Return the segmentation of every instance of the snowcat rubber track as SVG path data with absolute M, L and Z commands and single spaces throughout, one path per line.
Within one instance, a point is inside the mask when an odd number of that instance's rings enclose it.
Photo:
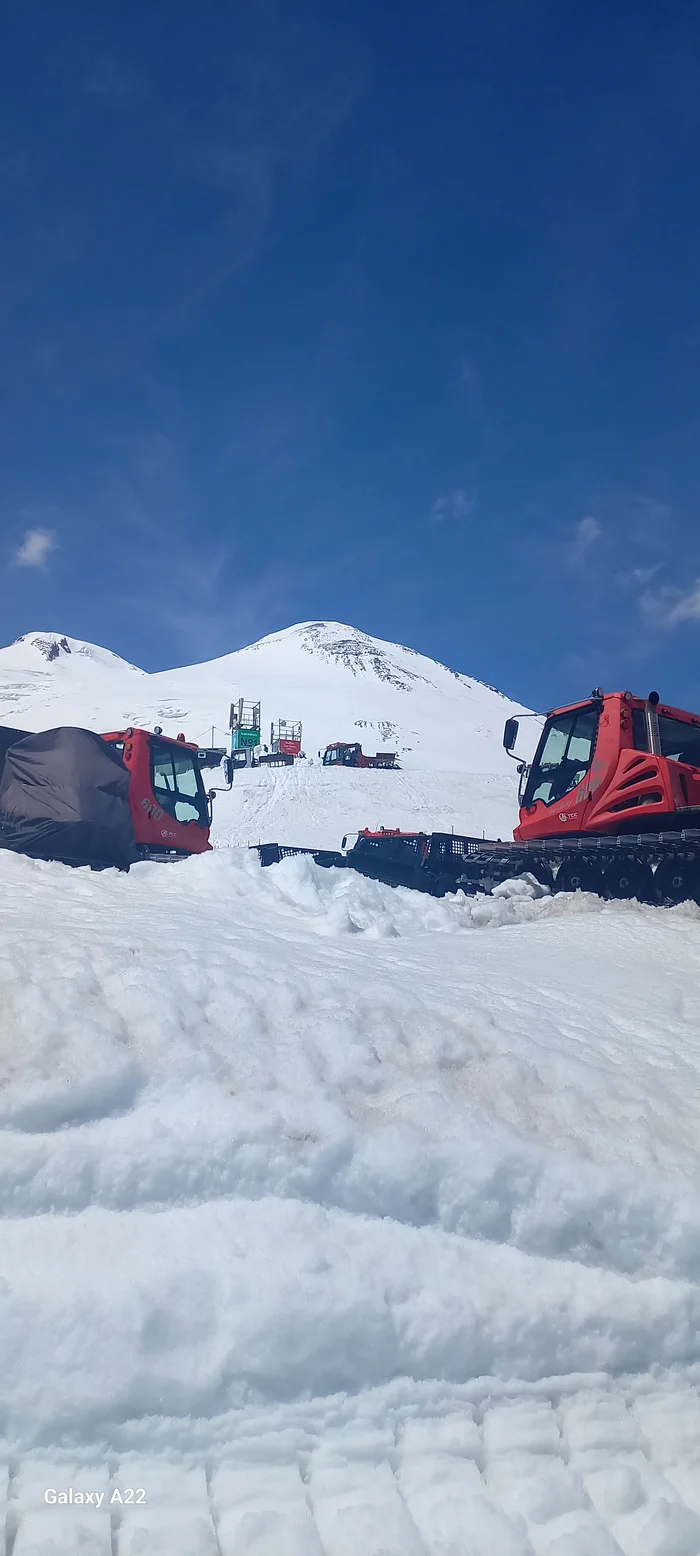
M 283 858 L 301 855 L 309 855 L 313 857 L 315 862 L 324 867 L 328 868 L 334 866 L 341 867 L 346 865 L 348 858 L 338 851 L 320 850 L 307 847 L 280 845 L 276 843 L 250 845 L 257 849 L 262 867 L 266 867 L 280 862 Z
M 633 898 L 669 906 L 685 900 L 700 900 L 700 829 L 610 836 L 603 835 L 553 838 L 523 842 L 486 840 L 461 835 L 436 833 L 400 839 L 401 843 L 415 842 L 415 850 L 408 860 L 398 861 L 393 855 L 398 841 L 397 836 L 367 840 L 345 854 L 277 844 L 257 844 L 261 865 L 268 866 L 292 855 L 309 854 L 320 866 L 349 868 L 393 886 L 401 885 L 441 897 L 461 889 L 467 894 L 486 893 L 509 878 L 530 874 L 554 891 L 590 891 L 609 898 Z

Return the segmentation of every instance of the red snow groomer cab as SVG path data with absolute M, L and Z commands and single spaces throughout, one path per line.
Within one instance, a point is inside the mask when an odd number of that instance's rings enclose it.
M 537 840 L 574 834 L 638 834 L 696 827 L 700 821 L 700 717 L 662 703 L 654 691 L 644 700 L 627 692 L 603 694 L 598 688 L 589 699 L 555 710 L 548 715 L 534 759 L 529 766 L 520 766 L 519 824 L 514 833 L 515 841 Z
M 373 756 L 364 755 L 360 743 L 335 742 L 326 747 L 323 757 L 323 766 L 342 766 L 358 768 L 397 768 L 397 753 L 387 752 L 380 752 Z
M 520 763 L 519 820 L 512 844 L 503 847 L 502 865 L 532 870 L 556 890 L 589 890 L 610 897 L 629 897 L 670 905 L 690 899 L 700 902 L 700 716 L 663 703 L 654 691 L 644 700 L 627 691 L 605 694 L 597 687 L 587 699 L 549 712 L 531 765 Z M 518 732 L 518 719 L 508 719 L 504 732 L 504 746 L 512 756 Z M 482 873 L 488 845 L 481 844 L 479 861 L 470 861 L 475 879 Z
M 129 800 L 138 851 L 142 858 L 182 857 L 210 850 L 211 800 L 204 789 L 197 745 L 186 742 L 183 734 L 169 739 L 158 728 L 153 732 L 128 726 L 124 731 L 103 734 L 102 739 L 117 751 L 130 774 Z

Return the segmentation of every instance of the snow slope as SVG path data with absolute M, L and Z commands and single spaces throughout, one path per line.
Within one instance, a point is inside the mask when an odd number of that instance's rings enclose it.
M 516 784 L 512 775 L 411 770 L 396 772 L 328 768 L 304 761 L 283 769 L 261 768 L 236 772 L 231 792 L 216 795 L 212 837 L 216 846 L 274 841 L 295 845 L 338 848 L 344 833 L 349 837 L 365 826 L 448 831 L 475 836 L 509 837 L 518 817 Z
M 132 724 L 150 728 L 159 723 L 170 735 L 182 730 L 189 739 L 209 742 L 213 725 L 217 744 L 225 738 L 232 699 L 261 702 L 264 740 L 277 719 L 302 719 L 306 754 L 313 755 L 334 740 L 361 741 L 365 750 L 395 749 L 407 768 L 495 773 L 512 778 L 512 764 L 502 749 L 503 724 L 512 712 L 525 711 L 493 689 L 403 647 L 376 639 L 341 624 L 316 622 L 297 625 L 209 663 L 147 675 L 105 650 L 53 633 L 30 633 L 0 652 L 0 722 L 29 729 L 43 729 L 58 723 L 75 723 L 105 730 Z
M 489 899 L 431 899 L 294 859 L 263 872 L 247 849 L 223 849 L 170 869 L 145 864 L 122 878 L 0 855 L 1 948 L 0 1399 L 12 1556 L 82 1552 L 179 1556 L 698 1556 L 700 1547 L 700 1194 L 698 1190 L 700 913 L 545 894 L 519 881 Z M 46 1487 L 144 1488 L 139 1506 L 46 1507 Z

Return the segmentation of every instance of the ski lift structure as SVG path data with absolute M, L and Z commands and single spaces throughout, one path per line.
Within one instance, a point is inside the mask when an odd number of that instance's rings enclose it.
M 279 719 L 276 723 L 271 723 L 270 748 L 272 752 L 290 756 L 294 758 L 300 756 L 302 739 L 302 722 L 283 719 Z
M 231 703 L 229 725 L 231 758 L 235 765 L 252 765 L 254 752 L 261 746 L 261 702 L 246 702 L 242 697 Z
M 265 765 L 277 766 L 292 765 L 301 752 L 302 725 L 300 720 L 279 719 L 270 725 L 270 746 L 262 747 L 261 720 L 261 702 L 248 702 L 242 697 L 231 703 L 229 724 L 231 761 L 234 767 Z

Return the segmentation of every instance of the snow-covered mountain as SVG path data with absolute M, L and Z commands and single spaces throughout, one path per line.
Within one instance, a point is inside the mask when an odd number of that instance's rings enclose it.
M 398 752 L 402 767 L 481 773 L 512 774 L 512 765 L 502 749 L 503 723 L 511 713 L 526 711 L 494 689 L 405 647 L 383 641 L 340 623 L 314 622 L 295 625 L 211 662 L 149 674 L 102 648 L 52 632 L 30 632 L 0 652 L 0 723 L 36 730 L 67 722 L 99 729 L 161 725 L 168 734 L 182 730 L 190 739 L 224 741 L 231 700 L 261 701 L 263 740 L 276 719 L 302 719 L 304 749 L 312 756 L 333 740 L 359 740 L 367 752 L 386 748 Z

